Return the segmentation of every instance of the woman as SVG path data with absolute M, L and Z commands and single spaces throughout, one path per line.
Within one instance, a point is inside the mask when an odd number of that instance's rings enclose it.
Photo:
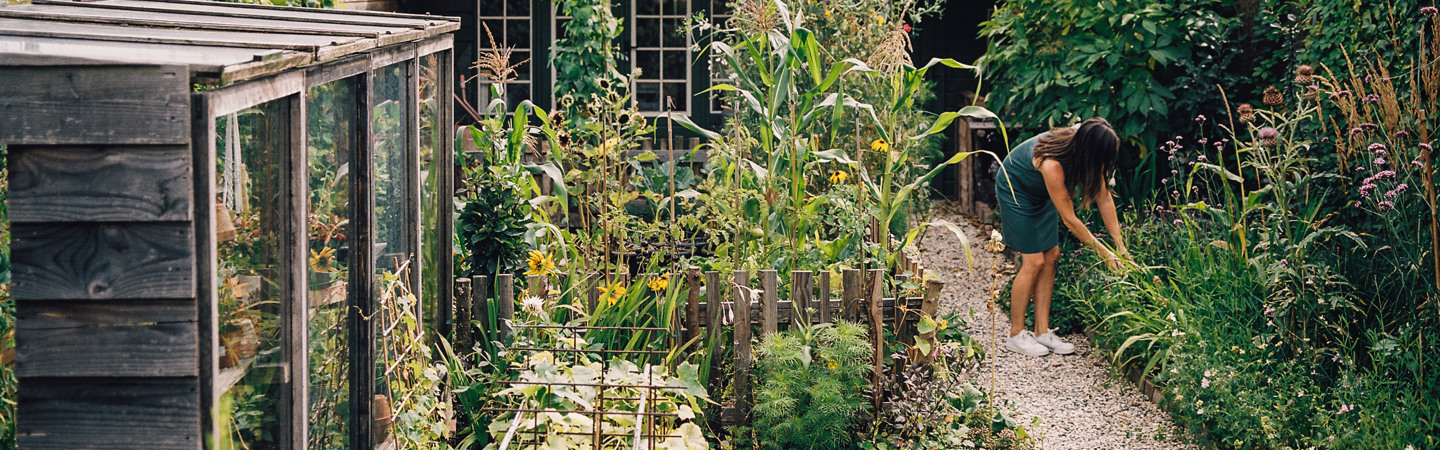
M 1122 267 L 1116 252 L 1124 256 L 1126 252 L 1112 198 L 1107 183 L 1113 170 L 1119 143 L 1118 137 L 1108 122 L 1100 118 L 1092 118 L 1075 127 L 1052 130 L 1025 141 L 1012 150 L 1003 163 L 1004 170 L 996 173 L 997 196 L 1000 207 L 1004 243 L 1022 256 L 1022 265 L 1014 280 L 1011 299 L 1010 330 L 1005 348 L 1030 356 L 1073 353 L 1074 346 L 1062 340 L 1049 329 L 1049 318 L 1057 260 L 1059 256 L 1057 218 L 1083 243 L 1093 248 L 1111 270 Z M 1078 186 L 1082 196 L 1082 206 L 1096 203 L 1115 246 L 1114 252 L 1100 243 L 1076 216 L 1072 196 Z M 1033 297 L 1035 308 L 1035 332 L 1024 329 L 1025 309 Z

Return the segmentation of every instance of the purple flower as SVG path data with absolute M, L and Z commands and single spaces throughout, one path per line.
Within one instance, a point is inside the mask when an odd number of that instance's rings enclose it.
M 1376 150 L 1374 153 L 1378 156 L 1386 156 L 1387 152 L 1383 149 L 1379 149 L 1381 150 Z
M 1396 186 L 1393 191 L 1398 193 L 1403 192 L 1408 189 L 1408 184 L 1404 183 L 1401 183 Z
M 1375 175 L 1375 179 L 1378 180 L 1395 177 L 1396 173 L 1391 170 L 1383 170 Z
M 1173 224 L 1178 226 L 1183 224 L 1183 221 L 1180 219 L 1175 219 L 1173 222 Z
M 1377 157 L 1373 162 L 1374 164 L 1379 165 L 1385 165 L 1386 163 L 1386 159 Z
M 1206 160 L 1206 156 L 1204 155 L 1198 155 L 1197 157 L 1197 161 L 1204 161 Z
M 1433 149 L 1430 144 L 1423 142 L 1417 144 L 1417 146 L 1425 150 L 1429 151 L 1433 151 Z
M 1396 192 L 1393 190 L 1389 191 L 1387 191 L 1384 195 L 1384 197 L 1388 199 L 1392 199 L 1396 196 Z
M 1358 134 L 1364 131 L 1363 129 L 1359 127 L 1355 127 L 1350 130 L 1350 134 Z
M 1434 17 L 1438 14 L 1440 14 L 1440 11 L 1437 11 L 1437 8 L 1433 6 L 1429 6 L 1421 8 L 1420 12 L 1423 16 L 1430 17 Z
M 1362 166 L 1356 168 L 1357 171 L 1366 171 L 1367 169 L 1366 167 Z
M 1206 119 L 1207 118 L 1203 115 L 1197 115 L 1196 119 L 1194 119 L 1198 122 L 1204 122 Z
M 1347 405 L 1342 405 L 1337 412 L 1337 416 L 1338 415 L 1344 414 L 1350 411 L 1354 410 L 1353 405 L 1345 404 Z
M 1320 141 L 1320 142 L 1324 143 L 1329 141 L 1328 135 L 1327 137 L 1322 137 Z
M 1388 148 L 1382 143 L 1373 143 L 1368 146 L 1368 151 L 1374 152 L 1379 151 L 1383 151 Z
M 1424 165 L 1421 161 L 1417 160 L 1413 160 L 1411 163 L 1412 166 L 1419 168 L 1423 168 L 1425 166 Z
M 1281 259 L 1279 263 L 1283 266 L 1288 266 L 1288 260 L 1286 259 Z
M 1167 177 L 1166 179 L 1162 179 L 1162 184 L 1168 184 L 1169 181 Z
M 1278 132 L 1275 128 L 1266 126 L 1259 130 L 1259 135 L 1262 139 L 1273 138 L 1278 137 Z
M 1174 161 L 1175 157 L 1175 156 L 1172 155 L 1168 157 L 1168 161 Z
M 1273 307 L 1269 307 L 1264 311 L 1264 315 L 1269 316 L 1276 312 L 1276 309 Z
M 1203 145 L 1208 143 L 1208 139 L 1206 138 L 1202 138 L 1198 140 L 1197 143 Z
M 1376 94 L 1369 94 L 1364 97 L 1362 101 L 1367 104 L 1376 103 L 1380 102 L 1380 97 Z
M 1395 132 L 1392 136 L 1396 138 L 1401 138 L 1410 136 L 1408 132 L 1404 130 L 1400 130 L 1400 131 Z
M 1359 191 L 1362 197 L 1369 197 L 1370 193 L 1378 186 L 1368 183 L 1361 186 Z
M 1172 169 L 1171 172 L 1172 175 L 1178 174 L 1178 170 Z
M 1389 201 L 1382 201 L 1378 203 L 1378 210 L 1381 211 L 1393 210 L 1394 206 L 1393 202 Z
M 1367 130 L 1374 130 L 1379 129 L 1379 126 L 1373 123 L 1363 123 L 1359 126 Z M 1373 95 L 1375 94 L 1370 94 Z

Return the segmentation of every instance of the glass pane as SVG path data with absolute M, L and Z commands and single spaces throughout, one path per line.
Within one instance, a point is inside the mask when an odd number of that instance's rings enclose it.
M 674 110 L 682 111 L 687 109 L 687 104 L 688 96 L 685 89 L 685 83 L 666 83 L 664 86 L 664 94 L 667 98 L 662 99 L 666 103 L 662 103 L 661 110 L 668 110 L 668 106 L 672 101 Z
M 635 45 L 638 47 L 660 47 L 660 19 L 648 18 L 636 18 L 636 41 Z
M 376 333 L 374 338 L 376 394 L 386 396 L 392 407 L 400 406 L 388 383 L 387 363 L 402 359 L 399 355 L 409 341 L 411 328 L 401 329 L 390 325 L 415 321 L 413 304 L 405 295 L 414 292 L 414 287 L 408 283 L 413 266 L 408 263 L 414 255 L 408 241 L 407 223 L 411 225 L 413 204 L 407 194 L 411 165 L 408 160 L 408 151 L 406 109 L 414 99 L 408 90 L 408 61 L 375 70 L 371 93 L 373 142 L 374 243 L 376 299 L 374 317 Z
M 523 51 L 512 52 L 511 61 L 519 64 L 515 67 L 516 75 L 516 79 L 523 81 L 527 81 L 531 79 L 532 74 L 531 69 L 533 65 L 532 53 Z
M 665 0 L 663 3 L 663 14 L 675 16 L 684 16 L 688 15 L 688 1 L 684 0 Z
M 349 281 L 349 263 L 353 250 L 349 241 L 352 212 L 350 200 L 351 176 L 350 156 L 358 144 L 357 80 L 350 78 L 311 88 L 308 93 L 307 156 L 309 194 L 308 261 L 309 411 L 308 449 L 340 450 L 348 448 L 350 397 L 349 323 L 347 319 L 350 294 Z
M 434 323 L 436 317 L 434 306 L 438 304 L 438 277 L 447 276 L 436 272 L 441 259 L 438 224 L 441 199 L 438 197 L 440 173 L 436 159 L 437 151 L 450 133 L 440 123 L 440 107 L 438 95 L 442 73 L 440 53 L 421 57 L 419 88 L 420 150 L 421 202 L 422 257 L 420 297 L 426 323 Z
M 505 41 L 499 45 L 523 49 L 529 49 L 531 46 L 530 29 L 530 20 L 508 20 L 507 19 Z M 515 59 L 515 61 L 524 60 L 523 56 Z
M 491 41 L 493 37 L 494 44 L 500 48 L 503 48 L 507 46 L 504 35 L 505 31 L 505 21 L 497 19 L 490 19 L 486 20 L 482 20 L 482 26 L 479 45 L 481 49 L 491 49 Z M 488 29 L 488 33 L 484 32 Z
M 218 354 L 220 370 L 214 380 L 214 387 L 220 394 L 215 421 L 222 430 L 217 443 L 220 448 L 279 449 L 281 403 L 286 385 L 282 377 L 287 360 L 281 336 L 282 312 L 288 302 L 281 285 L 288 268 L 281 266 L 283 205 L 281 163 L 288 141 L 288 99 L 280 99 L 216 119 L 218 196 L 216 208 L 219 287 L 218 332 L 223 351 Z
M 404 63 L 399 63 L 375 71 L 375 80 L 372 91 L 374 147 L 375 243 L 376 265 L 379 272 L 394 272 L 411 257 L 411 250 L 408 246 L 405 229 L 410 206 L 406 194 L 406 187 L 408 183 L 407 147 L 405 119 L 406 105 L 410 98 L 406 92 L 407 76 Z
M 486 17 L 496 17 L 504 15 L 504 2 L 501 0 L 480 0 L 479 5 L 479 15 Z
M 507 105 L 519 105 L 521 102 L 532 99 L 531 92 L 531 85 L 528 83 L 510 83 L 506 85 Z
M 684 48 L 688 47 L 686 40 L 687 33 L 684 27 L 682 18 L 666 18 L 664 21 L 663 34 L 665 47 Z
M 530 8 L 531 0 L 506 0 L 506 15 L 512 17 L 528 17 L 530 14 Z
M 687 62 L 686 52 L 678 50 L 669 50 L 664 52 L 664 78 L 668 80 L 686 80 L 689 69 Z
M 632 0 L 636 3 L 634 7 L 636 15 L 656 15 L 660 14 L 660 6 L 661 0 Z
M 638 108 L 643 111 L 659 111 L 661 103 L 660 92 L 660 83 L 636 83 L 636 100 Z
M 660 79 L 662 74 L 660 68 L 660 51 L 636 51 L 636 59 L 638 68 L 641 70 L 639 79 L 652 80 L 656 80 Z

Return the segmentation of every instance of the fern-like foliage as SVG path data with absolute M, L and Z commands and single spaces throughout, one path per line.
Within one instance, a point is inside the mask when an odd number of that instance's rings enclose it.
M 866 394 L 872 348 L 865 328 L 857 323 L 841 321 L 833 324 L 823 324 L 810 328 L 799 328 L 766 336 L 758 347 L 759 388 L 755 395 L 754 429 L 763 449 L 834 449 L 851 447 L 853 434 L 850 429 L 860 415 L 869 409 Z

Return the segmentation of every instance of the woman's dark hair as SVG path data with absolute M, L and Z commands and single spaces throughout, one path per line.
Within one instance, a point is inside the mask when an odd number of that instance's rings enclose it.
M 1104 118 L 1091 118 L 1081 123 L 1078 128 L 1063 128 L 1051 130 L 1047 135 L 1042 137 L 1033 149 L 1033 156 L 1042 159 L 1051 159 L 1059 162 L 1063 170 L 1066 189 L 1073 192 L 1077 185 L 1082 187 L 1083 205 L 1094 201 L 1108 181 L 1113 170 L 1119 147 L 1119 139 L 1110 124 Z

